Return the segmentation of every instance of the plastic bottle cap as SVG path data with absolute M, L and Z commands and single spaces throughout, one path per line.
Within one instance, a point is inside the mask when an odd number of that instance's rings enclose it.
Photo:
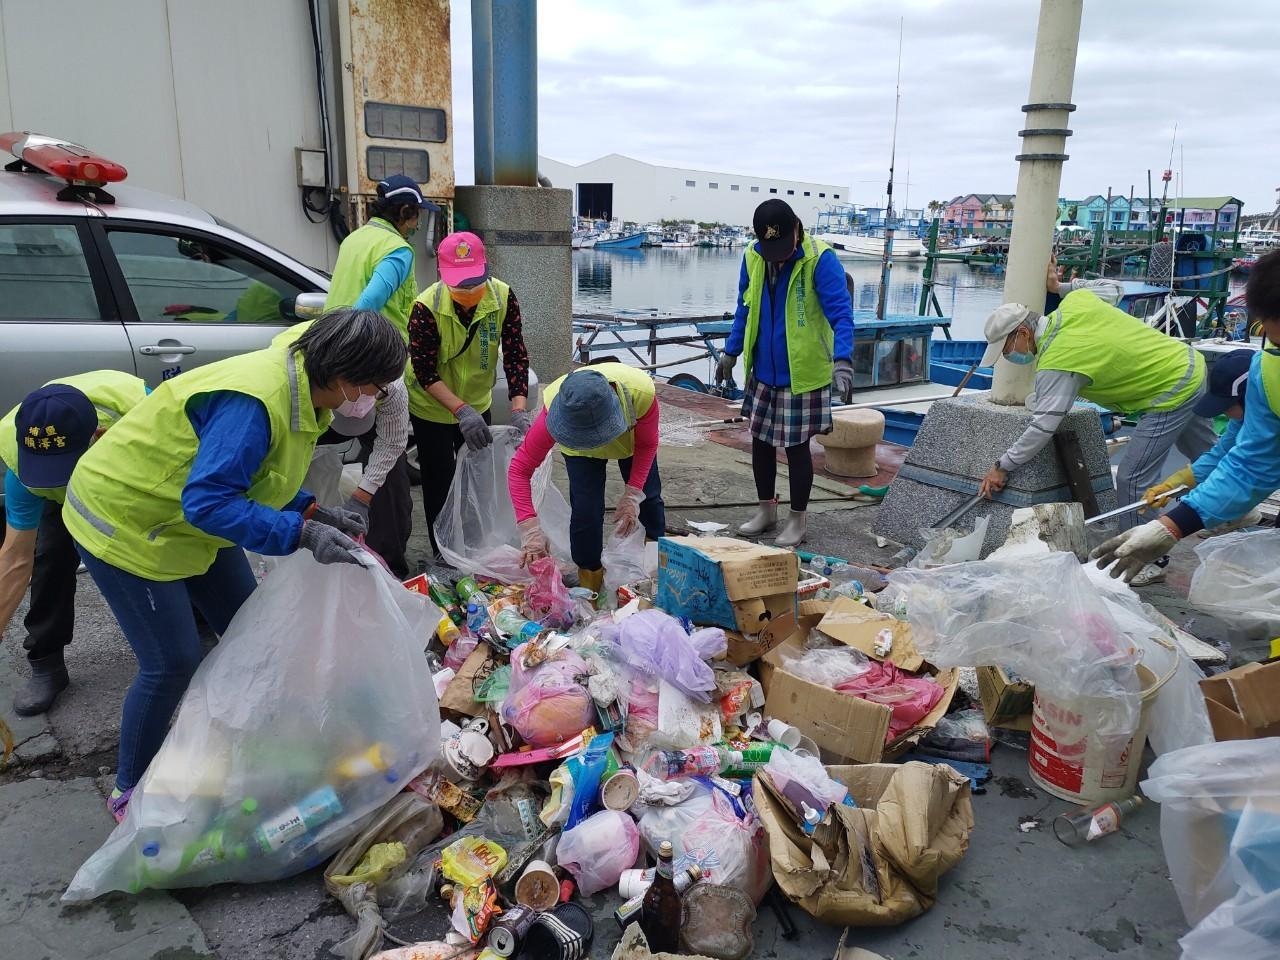
M 148 841 L 141 849 L 142 855 L 146 857 L 157 857 L 160 851 L 160 844 L 156 841 Z
M 258 801 L 254 798 L 248 798 L 243 800 L 240 806 L 241 811 L 245 814 L 251 814 L 257 811 L 258 807 Z

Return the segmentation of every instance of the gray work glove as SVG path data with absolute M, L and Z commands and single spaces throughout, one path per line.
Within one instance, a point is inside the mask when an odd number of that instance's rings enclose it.
M 731 380 L 736 363 L 737 357 L 722 352 L 717 362 L 716 375 L 717 382 L 727 382 Z
M 370 516 L 370 504 L 363 501 L 358 498 L 353 494 L 343 503 L 343 509 L 348 513 L 358 514 L 364 523 L 365 532 L 367 532 Z
M 851 361 L 846 359 L 839 359 L 834 362 L 832 381 L 832 392 L 843 404 L 851 403 L 854 383 L 854 369 Z
M 455 413 L 464 439 L 469 449 L 475 451 L 485 448 L 492 443 L 492 436 L 489 425 L 485 422 L 482 416 L 470 405 L 464 404 Z
M 340 563 L 349 563 L 364 566 L 359 554 L 363 551 L 359 544 L 336 528 L 315 520 L 306 520 L 303 525 L 298 547 L 310 550 L 317 561 L 323 564 Z
M 335 528 L 353 538 L 365 535 L 368 529 L 367 508 L 363 511 L 352 510 L 348 505 L 343 507 L 317 507 L 309 519 L 322 524 Z
M 528 410 L 512 411 L 510 421 L 510 425 L 517 429 L 522 437 L 527 435 L 532 426 L 533 420 L 532 414 Z

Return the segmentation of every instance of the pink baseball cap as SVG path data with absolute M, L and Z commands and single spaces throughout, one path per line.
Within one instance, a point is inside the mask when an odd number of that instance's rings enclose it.
M 468 232 L 457 232 L 446 236 L 437 248 L 438 268 L 441 279 L 448 287 L 474 287 L 488 279 L 489 273 L 484 244 L 475 234 Z

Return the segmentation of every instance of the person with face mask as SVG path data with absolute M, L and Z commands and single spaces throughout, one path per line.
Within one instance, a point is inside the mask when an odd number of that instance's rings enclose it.
M 533 422 L 527 407 L 529 367 L 519 302 L 508 284 L 491 276 L 482 240 L 470 232 L 456 232 L 444 238 L 437 250 L 440 280 L 418 295 L 409 318 L 409 408 L 421 469 L 424 506 L 432 547 L 438 552 L 433 525 L 444 505 L 455 472 L 457 452 L 464 442 L 474 451 L 492 443 L 490 409 L 500 350 L 511 406 L 511 425 L 525 435 Z
M 378 183 L 369 221 L 350 234 L 341 244 L 325 306 L 327 311 L 343 307 L 378 311 L 395 325 L 407 342 L 409 314 L 417 291 L 414 269 L 414 251 L 410 241 L 419 227 L 423 212 L 439 212 L 439 206 L 425 199 L 418 184 L 406 175 L 394 175 Z M 409 573 L 405 552 L 412 527 L 411 485 L 405 452 L 410 430 L 407 387 L 400 381 L 387 384 L 387 397 L 359 400 L 356 417 L 337 416 L 320 443 L 345 443 L 352 437 L 359 437 L 364 468 L 360 483 L 345 504 L 345 508 L 361 514 L 368 525 L 367 546 L 383 558 L 392 572 L 402 579 Z M 307 327 L 300 325 L 280 336 L 295 340 Z
M 1034 416 L 1026 429 L 983 478 L 979 491 L 988 498 L 1005 488 L 1010 472 L 1031 460 L 1047 445 L 1078 396 L 1113 411 L 1142 417 L 1121 458 L 1115 483 L 1120 503 L 1134 503 L 1159 477 L 1169 450 L 1174 447 L 1191 459 L 1210 451 L 1217 439 L 1210 422 L 1194 412 L 1206 389 L 1205 360 L 1191 345 L 1174 339 L 1114 306 L 1122 290 L 1112 281 L 1082 281 L 1060 287 L 1068 289 L 1057 308 L 1046 317 L 1020 304 L 1004 304 L 991 314 L 984 325 L 988 348 L 980 364 L 990 367 L 1002 358 L 1014 364 L 1036 364 L 1034 387 L 1025 404 Z M 1153 564 L 1137 585 L 1154 582 L 1164 576 L 1161 566 Z M 1132 513 L 1117 519 L 1121 527 L 1138 522 Z
M 74 628 L 74 599 L 79 556 L 61 518 L 61 507 L 74 466 L 92 443 L 147 395 L 144 380 L 116 370 L 102 370 L 55 380 L 32 392 L 0 421 L 0 471 L 4 471 L 6 530 L 0 549 L 0 635 L 4 631 L 31 585 L 30 605 L 24 623 L 27 634 L 24 644 L 33 676 L 14 696 L 14 712 L 21 717 L 46 712 L 69 683 L 63 648 L 71 642 Z
M 774 542 L 781 547 L 795 547 L 805 540 L 807 508 L 814 476 L 810 439 L 832 430 L 832 395 L 847 403 L 852 396 L 854 322 L 849 280 L 833 249 L 805 233 L 798 217 L 784 201 L 772 198 L 759 205 L 752 219 L 757 241 L 746 249 L 740 274 L 738 304 L 734 321 L 717 369 L 717 380 L 730 380 L 738 355 L 745 357 L 746 388 L 742 409 L 752 436 L 752 468 L 760 506 L 754 516 L 737 529 L 742 536 L 757 537 L 775 529 L 778 519 L 776 485 L 778 448 L 785 449 L 789 472 L 790 516 Z
M 1220 398 L 1207 412 L 1219 408 L 1230 417 L 1236 407 L 1242 408 L 1237 430 L 1229 428 L 1212 453 L 1197 460 L 1178 480 L 1194 487 L 1169 512 L 1143 525 L 1130 528 L 1097 548 L 1093 554 L 1100 568 L 1112 567 L 1111 574 L 1133 584 L 1145 569 L 1169 551 L 1181 539 L 1205 529 L 1213 530 L 1235 522 L 1248 523 L 1250 512 L 1280 487 L 1280 250 L 1260 258 L 1251 271 L 1245 294 L 1249 315 L 1263 330 L 1264 338 L 1261 350 L 1237 351 L 1219 359 L 1214 366 L 1229 363 L 1212 393 Z M 1173 477 L 1158 486 L 1148 500 L 1158 506 L 1166 499 L 1167 489 L 1160 491 Z M 1245 352 L 1249 354 L 1247 368 L 1242 371 Z
M 244 550 L 275 557 L 307 548 L 320 563 L 364 564 L 364 552 L 355 539 L 366 531 L 362 517 L 349 510 L 319 507 L 301 486 L 317 443 L 337 409 L 351 414 L 403 374 L 407 353 L 403 338 L 390 322 L 374 311 L 338 310 L 325 315 L 295 341 L 197 367 L 165 382 L 135 406 L 81 457 L 68 485 L 62 518 L 83 562 L 115 616 L 140 665 L 124 701 L 116 784 L 108 808 L 120 820 L 131 792 L 162 743 L 170 719 L 202 656 L 192 604 L 219 636 L 257 584 Z

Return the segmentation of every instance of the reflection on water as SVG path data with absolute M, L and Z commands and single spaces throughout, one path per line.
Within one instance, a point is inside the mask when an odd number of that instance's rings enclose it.
M 742 258 L 742 250 L 690 248 L 656 249 L 618 251 L 576 250 L 572 256 L 574 309 L 579 311 L 652 310 L 698 315 L 710 315 L 734 310 Z M 937 266 L 935 292 L 944 314 L 952 318 L 952 336 L 958 339 L 980 339 L 985 318 L 1000 303 L 1004 274 L 992 268 L 948 263 Z M 920 295 L 923 264 L 915 260 L 895 263 L 887 302 L 889 314 L 915 315 Z M 880 265 L 876 262 L 842 262 L 855 284 L 855 310 L 875 311 L 880 285 Z

